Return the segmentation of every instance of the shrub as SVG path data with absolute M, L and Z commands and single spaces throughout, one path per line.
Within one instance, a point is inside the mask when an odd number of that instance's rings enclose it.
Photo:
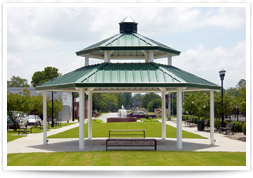
M 145 117 L 146 119 L 150 119 L 151 118 L 147 113 Z
M 214 124 L 214 126 L 218 131 L 221 126 L 221 119 L 215 119 Z M 227 121 L 224 120 L 225 127 L 227 125 Z
M 93 119 L 92 122 L 100 123 L 104 122 L 100 119 Z
M 234 124 L 232 130 L 234 132 L 242 132 L 242 123 L 238 122 L 233 122 Z
M 156 119 L 139 119 L 143 122 L 160 122 Z
M 246 122 L 242 124 L 242 130 L 245 136 L 246 134 Z

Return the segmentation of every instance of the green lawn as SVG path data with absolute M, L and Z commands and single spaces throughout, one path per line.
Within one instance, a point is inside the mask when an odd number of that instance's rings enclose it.
M 146 133 L 146 137 L 161 137 L 161 130 L 162 124 L 159 122 L 126 122 L 122 123 L 122 122 L 105 123 L 101 123 L 93 122 L 92 125 L 92 136 L 95 137 L 108 137 L 109 129 L 122 130 L 137 130 L 144 129 Z M 53 135 L 52 135 L 47 138 L 79 138 L 79 127 L 78 127 Z M 176 128 L 168 125 L 166 125 L 166 137 L 169 138 L 176 138 Z M 183 131 L 182 134 L 183 138 L 205 138 L 205 137 L 185 131 Z M 85 138 L 86 136 L 87 138 L 88 132 L 87 122 L 85 125 Z
M 8 130 L 7 133 L 7 142 L 9 142 L 17 139 L 23 137 L 25 137 L 25 135 L 18 135 L 18 132 L 13 130 Z
M 7 154 L 7 165 L 10 166 L 246 166 L 246 153 L 236 152 L 178 152 L 156 151 L 110 151 L 104 152 L 95 151 L 91 152 L 68 152 L 46 153 L 37 153 Z
M 27 136 L 26 135 L 22 133 L 19 135 L 18 136 L 18 131 L 19 130 L 15 131 L 12 129 L 11 129 L 7 131 L 7 142 L 9 142 L 17 139 L 23 137 Z M 62 122 L 61 127 L 59 126 L 51 127 L 50 125 L 49 129 L 46 130 L 49 131 L 51 129 L 57 129 L 62 127 L 74 124 L 75 123 L 63 123 Z M 32 127 L 32 133 L 39 133 L 43 132 L 43 129 L 40 129 L 39 125 L 38 127 Z M 29 131 L 28 134 L 31 134 Z

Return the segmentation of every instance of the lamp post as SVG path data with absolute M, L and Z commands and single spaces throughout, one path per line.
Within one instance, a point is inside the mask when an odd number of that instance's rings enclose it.
M 236 107 L 236 113 L 237 123 L 238 121 L 238 108 L 239 110 L 237 103 L 235 107 Z
M 222 121 L 221 126 L 224 127 L 224 112 L 223 97 L 223 82 L 225 75 L 226 71 L 224 69 L 220 71 L 219 72 L 219 73 L 221 81 L 221 85 L 222 89 L 221 88 L 222 92 L 221 90 L 222 103 L 221 101 L 222 109 Z
M 51 127 L 54 127 L 54 118 L 53 114 L 54 110 L 54 105 L 53 107 L 54 101 L 53 102 L 54 98 L 54 92 L 52 90 L 52 120 Z

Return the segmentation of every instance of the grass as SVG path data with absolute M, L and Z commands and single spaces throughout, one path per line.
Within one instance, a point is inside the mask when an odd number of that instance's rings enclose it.
M 7 142 L 9 142 L 15 140 L 19 138 L 25 137 L 25 135 L 18 135 L 18 132 L 11 129 L 12 130 L 8 130 L 7 133 Z
M 146 119 L 142 118 L 144 119 L 139 119 L 143 122 L 160 122 L 156 119 Z
M 10 166 L 246 166 L 246 152 L 236 152 L 178 152 L 156 151 L 110 151 L 104 152 L 95 151 L 91 152 L 68 152 L 46 153 L 29 153 L 7 154 L 7 165 Z
M 101 123 L 93 122 L 92 125 L 92 136 L 95 137 L 108 137 L 109 131 L 109 129 L 122 130 L 140 130 L 144 129 L 146 133 L 146 137 L 161 137 L 161 132 L 162 124 L 159 122 L 129 122 L 121 123 L 123 122 Z M 79 127 L 77 127 L 72 129 L 53 135 L 52 135 L 47 138 L 79 138 Z M 166 125 L 166 137 L 169 138 L 176 138 L 176 128 L 169 125 Z M 192 133 L 186 131 L 182 131 L 182 134 L 183 138 L 196 138 L 205 139 L 205 137 Z M 87 137 L 88 133 L 88 127 L 86 123 L 85 125 L 85 137 Z
M 19 130 L 15 131 L 12 129 L 11 129 L 7 131 L 7 142 L 8 142 L 21 138 L 27 136 L 23 134 L 22 133 L 19 135 L 18 136 L 18 131 Z M 38 133 L 42 133 L 43 131 L 43 129 L 40 129 L 39 125 L 38 127 L 32 127 L 32 133 L 28 132 L 28 134 Z M 50 128 L 46 130 L 49 131 L 51 129 L 56 129 L 66 126 L 74 124 L 75 123 L 62 123 L 61 126 L 49 127 Z M 29 128 L 28 130 L 30 130 Z

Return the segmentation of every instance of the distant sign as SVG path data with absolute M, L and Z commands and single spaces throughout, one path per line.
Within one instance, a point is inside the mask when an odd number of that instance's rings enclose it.
M 155 108 L 155 113 L 157 117 L 161 117 L 162 116 L 162 112 L 161 108 L 157 108 L 156 110 Z

